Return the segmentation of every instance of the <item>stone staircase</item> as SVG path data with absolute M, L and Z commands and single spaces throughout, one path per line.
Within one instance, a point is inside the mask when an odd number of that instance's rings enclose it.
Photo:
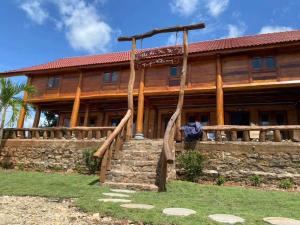
M 157 183 L 158 175 L 157 171 L 160 156 L 162 150 L 163 140 L 152 140 L 146 139 L 144 140 L 131 140 L 124 143 L 122 151 L 118 157 L 114 156 L 111 162 L 111 166 L 110 170 L 107 175 L 105 184 L 112 187 L 121 188 L 135 189 L 142 190 L 157 190 Z

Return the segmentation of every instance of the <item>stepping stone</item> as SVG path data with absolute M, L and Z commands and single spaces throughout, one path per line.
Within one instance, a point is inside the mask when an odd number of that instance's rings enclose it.
M 127 193 L 128 194 L 135 193 L 137 192 L 133 190 L 121 189 L 110 189 L 111 192 L 122 193 Z
M 209 215 L 209 217 L 210 219 L 220 223 L 233 224 L 239 223 L 243 223 L 246 221 L 242 218 L 237 216 L 226 214 L 212 214 L 214 215 Z
M 154 208 L 154 207 L 153 205 L 141 204 L 122 204 L 121 207 L 132 209 L 146 209 L 146 210 Z
M 275 225 L 300 225 L 300 220 L 290 219 L 291 218 L 277 217 L 266 217 L 268 218 L 263 218 L 264 221 L 270 224 Z
M 103 202 L 120 203 L 130 203 L 131 201 L 132 200 L 124 199 L 119 199 L 107 198 L 105 199 L 98 199 L 98 201 Z
M 111 197 L 115 197 L 124 198 L 122 197 L 126 198 L 131 197 L 129 195 L 117 193 L 102 193 L 103 195 Z
M 163 213 L 167 215 L 176 216 L 188 216 L 194 214 L 196 214 L 196 211 L 190 209 L 182 208 L 167 208 L 163 210 Z

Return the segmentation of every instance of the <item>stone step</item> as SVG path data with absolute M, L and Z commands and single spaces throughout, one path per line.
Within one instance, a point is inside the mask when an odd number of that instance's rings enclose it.
M 116 170 L 134 172 L 155 172 L 157 167 L 157 161 L 143 161 L 125 160 L 113 160 L 111 163 L 113 169 Z
M 152 154 L 144 152 L 133 152 L 127 151 L 129 152 L 123 152 L 120 157 L 120 159 L 127 160 L 144 161 L 158 161 L 160 154 Z
M 108 182 L 110 181 L 106 182 L 103 184 L 113 188 L 122 188 L 134 190 L 151 191 L 157 191 L 158 189 L 158 187 L 156 185 L 152 184 L 133 183 L 127 183 L 117 182 L 119 183 L 113 182 Z
M 141 171 L 136 172 L 124 171 L 114 170 L 114 169 L 110 171 L 109 172 L 107 176 L 107 181 L 108 181 L 114 182 L 131 183 L 129 182 L 136 183 L 155 184 L 156 178 L 156 172 L 139 172 Z

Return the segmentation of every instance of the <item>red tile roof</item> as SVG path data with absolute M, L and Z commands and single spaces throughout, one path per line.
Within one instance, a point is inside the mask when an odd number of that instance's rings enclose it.
M 264 34 L 234 38 L 223 39 L 207 41 L 199 42 L 190 44 L 189 51 L 191 54 L 196 53 L 201 53 L 234 49 L 254 47 L 267 45 L 271 45 L 283 43 L 295 42 L 300 41 L 300 30 L 296 30 L 294 31 L 280 32 L 276 33 Z M 126 52 L 120 52 L 97 55 L 75 57 L 59 59 L 48 63 L 30 67 L 14 70 L 9 71 L 2 73 L 3 75 L 7 74 L 23 74 L 36 71 L 48 70 L 57 69 L 95 65 L 115 63 L 128 62 L 130 58 L 130 52 L 128 51 Z

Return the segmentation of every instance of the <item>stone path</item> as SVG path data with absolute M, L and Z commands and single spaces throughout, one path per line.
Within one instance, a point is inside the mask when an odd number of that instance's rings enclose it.
M 115 193 L 102 193 L 103 195 L 111 197 L 127 198 L 131 197 L 130 196 L 125 194 Z
M 290 219 L 291 218 L 277 217 L 270 217 L 266 218 L 263 218 L 264 221 L 270 224 L 275 225 L 300 225 L 300 220 Z
M 124 208 L 135 209 L 151 209 L 155 207 L 153 205 L 143 204 L 135 204 L 131 203 L 133 204 L 123 204 L 120 206 Z
M 246 221 L 242 218 L 234 215 L 224 214 L 212 214 L 214 215 L 209 215 L 209 218 L 214 221 L 221 223 L 232 224 L 240 223 L 244 223 Z
M 32 225 L 78 225 L 118 225 L 122 224 L 126 225 L 133 224 L 127 220 L 119 220 L 109 217 L 100 217 L 99 213 L 91 214 L 85 213 L 81 211 L 74 207 L 72 200 L 68 200 L 50 199 L 38 197 L 24 197 L 6 196 L 2 196 L 0 199 L 0 225 L 17 225 L 21 224 Z
M 128 199 L 124 199 L 110 198 L 104 198 L 102 199 L 98 199 L 98 201 L 108 203 L 106 202 L 115 203 L 129 203 L 132 201 Z
M 167 208 L 163 210 L 163 213 L 170 216 L 188 216 L 194 214 L 196 214 L 196 211 L 190 209 L 182 208 Z
M 130 194 L 135 193 L 137 192 L 133 190 L 121 189 L 110 189 L 111 192 L 121 193 L 125 193 Z

